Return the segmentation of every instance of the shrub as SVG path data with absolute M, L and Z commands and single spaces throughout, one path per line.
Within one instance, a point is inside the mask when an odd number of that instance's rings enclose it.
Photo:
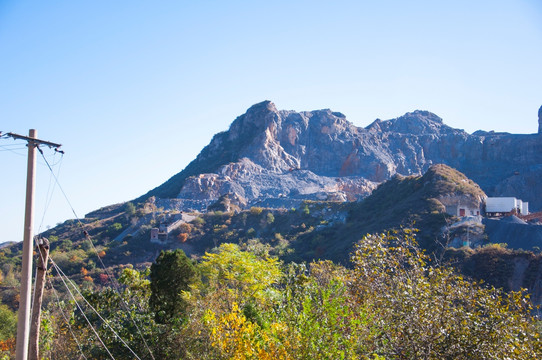
M 205 220 L 201 217 L 197 217 L 193 219 L 191 223 L 197 225 L 201 226 L 205 224 Z
M 186 242 L 188 238 L 188 234 L 186 233 L 179 233 L 177 237 L 178 240 L 182 243 Z
M 257 216 L 261 214 L 263 212 L 263 208 L 259 207 L 251 207 L 250 209 L 250 213 L 253 215 Z
M 179 227 L 180 232 L 183 233 L 190 234 L 192 231 L 192 226 L 188 223 L 182 223 Z
M 127 216 L 131 217 L 135 215 L 136 213 L 136 208 L 133 203 L 129 202 L 127 202 L 124 209 Z

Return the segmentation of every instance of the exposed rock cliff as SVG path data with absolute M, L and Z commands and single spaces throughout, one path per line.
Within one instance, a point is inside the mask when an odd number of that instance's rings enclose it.
M 524 135 L 478 131 L 473 134 L 446 126 L 441 118 L 427 111 L 415 111 L 391 120 L 377 120 L 365 128 L 356 127 L 341 114 L 327 109 L 307 112 L 280 111 L 268 100 L 251 107 L 232 123 L 229 130 L 215 135 L 210 143 L 187 168 L 143 197 L 154 195 L 164 198 L 215 200 L 226 193 L 234 193 L 246 200 L 247 206 L 266 199 L 295 198 L 353 200 L 367 196 L 377 184 L 396 175 L 422 174 L 433 164 L 443 163 L 459 170 L 478 183 L 489 196 L 514 196 L 530 202 L 532 210 L 542 209 L 542 138 L 536 134 Z

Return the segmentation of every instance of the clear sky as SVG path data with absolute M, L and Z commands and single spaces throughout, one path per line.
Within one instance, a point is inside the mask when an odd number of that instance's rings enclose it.
M 218 132 L 226 130 L 232 121 L 254 103 L 271 99 L 279 109 L 304 111 L 327 108 L 344 113 L 351 122 L 364 127 L 377 118 L 389 119 L 417 109 L 430 110 L 444 119 L 445 124 L 471 132 L 481 129 L 522 133 L 537 132 L 537 112 L 542 102 L 542 2 L 538 0 L 374 1 L 179 1 L 46 1 L 0 0 L 0 131 L 27 134 L 30 128 L 37 128 L 39 138 L 63 144 L 64 158 L 45 150 L 65 192 L 79 216 L 105 205 L 134 199 L 183 169 Z M 24 143 L 0 138 L 0 241 L 22 241 L 26 166 Z M 58 188 L 51 188 L 49 172 L 42 159 L 38 164 L 35 227 L 38 231 L 74 216 Z M 53 189 L 48 211 L 44 206 Z

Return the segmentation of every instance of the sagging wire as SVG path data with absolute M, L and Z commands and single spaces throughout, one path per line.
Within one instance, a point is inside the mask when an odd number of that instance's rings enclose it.
M 2 148 L 1 152 L 8 151 L 14 153 L 14 154 L 19 156 L 26 157 L 26 154 L 24 154 L 16 151 L 20 150 L 24 150 L 26 148 L 24 147 L 12 148 L 8 148 L 3 145 L 0 147 L 1 148 Z M 17 146 L 20 146 L 18 143 Z
M 59 182 L 57 177 L 55 175 L 51 166 L 45 157 L 42 151 L 38 147 L 38 149 L 51 173 L 58 187 L 63 195 L 76 219 L 86 238 L 89 242 L 99 261 L 102 267 L 108 276 L 108 279 L 110 279 L 124 309 L 128 313 L 130 318 L 136 329 L 152 359 L 155 360 L 154 356 L 147 342 L 144 337 L 140 328 L 133 317 L 129 309 L 128 305 L 122 297 L 119 284 L 116 279 L 107 268 L 103 262 L 88 232 L 84 229 L 84 225 L 80 219 L 62 187 Z M 63 154 L 65 153 L 62 151 L 57 151 Z
M 53 291 L 54 294 L 57 302 L 57 305 L 68 328 L 72 337 L 76 343 L 80 352 L 82 357 L 86 360 L 87 360 L 87 358 L 84 354 L 82 347 L 74 333 L 67 317 L 62 308 L 60 299 L 56 290 L 54 287 L 50 278 L 47 278 L 50 286 Z
M 114 334 L 124 345 L 138 360 L 142 360 L 140 358 L 130 347 L 120 336 L 112 327 L 107 320 L 102 317 L 99 313 L 87 300 L 82 294 L 74 283 L 74 282 L 70 280 L 58 265 L 51 259 L 51 263 L 52 262 L 56 270 L 64 276 L 72 286 L 80 297 L 83 299 L 86 304 L 99 318 Z
M 54 191 L 56 187 L 56 182 L 53 182 L 53 178 L 54 174 L 51 170 L 51 174 L 49 177 L 49 182 L 46 196 L 44 209 L 40 225 L 38 229 L 38 233 L 41 233 L 41 231 L 45 218 L 45 216 L 51 203 L 53 196 Z M 61 166 L 59 166 L 57 170 L 56 178 L 58 178 L 60 173 Z M 37 148 L 40 153 L 44 156 L 42 151 L 38 146 Z M 61 164 L 63 156 L 61 159 L 57 162 Z M 55 166 L 55 164 L 52 165 Z M 56 156 L 56 151 L 55 154 Z M 52 185 L 52 190 L 51 188 Z
M 84 353 L 80 344 L 72 329 L 70 324 L 60 304 L 60 298 L 55 288 L 54 287 L 50 277 L 46 277 L 49 284 L 55 296 L 58 308 L 69 330 L 72 337 L 76 343 L 82 357 L 86 360 L 88 360 Z M 42 263 L 45 269 L 47 269 L 46 263 L 42 253 L 39 249 L 39 245 L 38 236 L 34 237 L 35 244 L 38 248 L 37 252 L 39 255 Z M 34 289 L 33 298 L 35 295 L 35 287 Z M 31 302 L 34 303 L 34 301 Z M 34 311 L 34 309 L 31 310 Z
M 58 274 L 60 278 L 77 307 L 86 321 L 91 328 L 95 335 L 106 351 L 111 358 L 111 359 L 115 360 L 115 359 L 95 329 L 92 325 L 79 304 L 75 298 L 75 297 L 64 279 L 63 274 L 62 276 L 63 273 L 50 256 L 50 260 Z

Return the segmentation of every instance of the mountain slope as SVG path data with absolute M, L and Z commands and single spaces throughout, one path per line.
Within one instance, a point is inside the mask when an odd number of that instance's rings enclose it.
M 337 261 L 344 261 L 348 259 L 352 244 L 368 233 L 378 233 L 402 227 L 413 227 L 419 229 L 418 240 L 421 246 L 430 252 L 438 251 L 444 248 L 438 243 L 444 244 L 442 230 L 451 216 L 446 213 L 446 205 L 453 199 L 464 204 L 469 203 L 474 207 L 479 207 L 486 196 L 479 186 L 470 180 L 463 174 L 445 165 L 439 164 L 430 167 L 428 171 L 422 176 L 411 176 L 405 177 L 398 175 L 383 183 L 368 197 L 361 202 L 353 203 L 349 206 L 349 215 L 345 224 L 329 230 L 325 236 L 326 242 L 320 245 L 325 256 Z
M 542 176 L 542 134 L 520 135 L 479 131 L 473 134 L 446 126 L 439 117 L 427 111 L 414 111 L 398 118 L 384 121 L 377 120 L 365 128 L 360 128 L 347 121 L 344 115 L 330 110 L 320 110 L 308 112 L 280 111 L 269 100 L 253 106 L 235 120 L 227 131 L 215 135 L 210 143 L 184 170 L 137 200 L 142 201 L 151 196 L 162 198 L 197 199 L 207 204 L 228 193 L 234 193 L 244 200 L 246 206 L 262 203 L 280 207 L 284 199 L 313 200 L 358 200 L 370 194 L 377 184 L 398 174 L 404 176 L 424 173 L 432 164 L 443 163 L 459 170 L 475 181 L 491 196 L 515 196 L 530 202 L 532 210 L 542 209 L 542 187 L 539 180 Z
M 430 253 L 438 255 L 447 243 L 445 228 L 459 220 L 445 213 L 446 206 L 456 201 L 474 208 L 479 207 L 485 195 L 478 185 L 459 172 L 445 165 L 438 164 L 430 167 L 424 175 L 396 176 L 378 186 L 371 195 L 359 202 L 306 201 L 294 209 L 268 209 L 256 207 L 236 213 L 238 199 L 226 194 L 209 212 L 187 217 L 189 222 L 171 232 L 167 241 L 163 243 L 150 242 L 151 227 L 186 214 L 159 206 L 158 202 L 150 201 L 135 207 L 130 204 L 110 206 L 86 215 L 81 228 L 77 222 L 70 220 L 41 234 L 51 240 L 51 256 L 75 281 L 102 284 L 107 279 L 97 264 L 103 261 L 115 274 L 130 263 L 139 268 L 148 266 L 157 257 L 161 250 L 181 248 L 189 255 L 197 258 L 223 243 L 237 243 L 244 249 L 276 255 L 287 261 L 310 261 L 316 259 L 328 259 L 347 265 L 354 244 L 368 233 L 380 233 L 404 227 L 418 228 L 418 243 Z M 531 289 L 542 276 L 539 255 L 519 251 L 508 250 L 504 253 L 481 249 L 474 250 L 462 248 L 461 250 L 448 250 L 447 254 L 465 273 L 506 289 L 515 289 L 521 286 Z M 5 279 L 11 279 L 20 265 L 22 242 L 0 249 L 0 268 Z M 2 295 L 3 302 L 11 302 L 16 294 L 13 290 Z M 542 291 L 536 291 L 535 302 L 542 303 Z M 86 234 L 91 235 L 94 246 L 90 246 Z M 481 245 L 488 245 L 487 237 Z

